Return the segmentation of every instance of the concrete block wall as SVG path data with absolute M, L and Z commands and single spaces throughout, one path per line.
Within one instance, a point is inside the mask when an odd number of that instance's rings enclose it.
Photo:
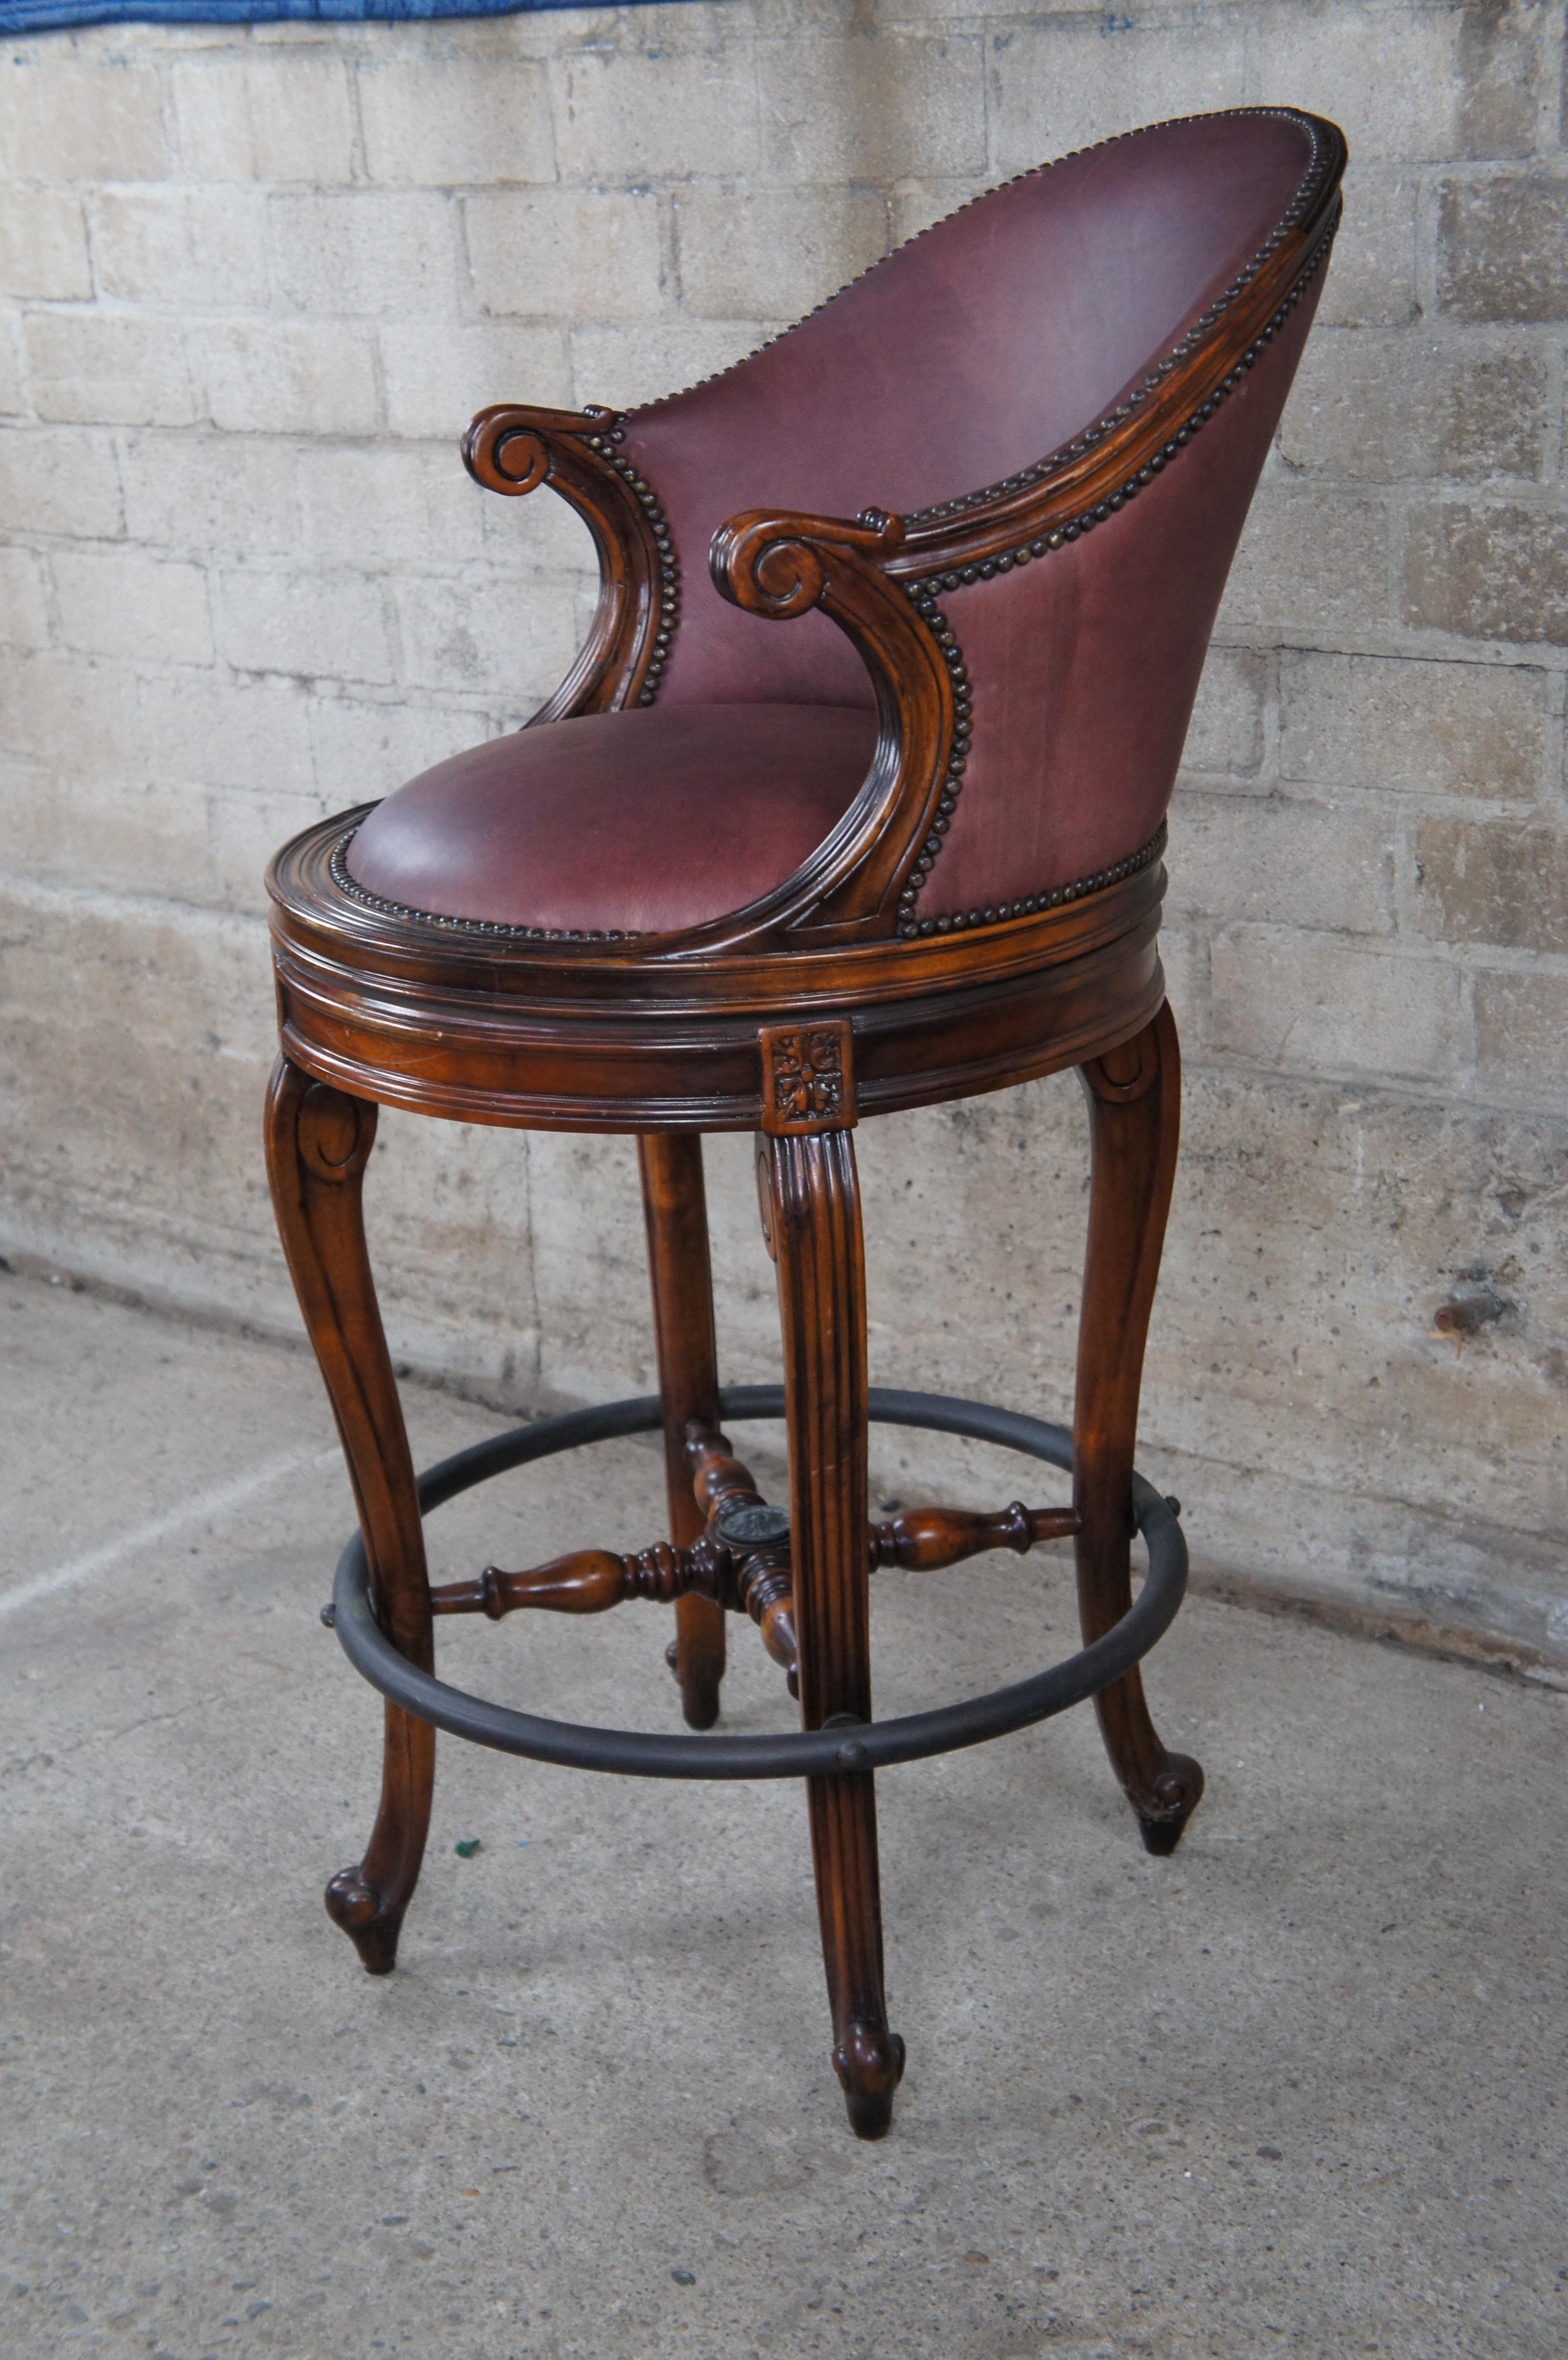
M 1334 115 L 1354 153 L 1340 252 L 1222 614 L 1173 815 L 1167 963 L 1188 1061 L 1186 1144 L 1146 1389 L 1144 1462 L 1182 1498 L 1203 1573 L 1568 1663 L 1563 1431 L 1568 1405 L 1568 933 L 1563 748 L 1568 541 L 1561 462 L 1568 290 L 1563 0 L 1246 0 L 1094 11 L 1036 0 L 692 0 L 687 5 L 427 25 L 125 27 L 30 38 L 0 50 L 0 612 L 5 1247 L 163 1301 L 283 1328 L 295 1323 L 261 1185 L 256 1113 L 271 1043 L 259 874 L 283 836 L 522 718 L 565 670 L 590 601 L 585 537 L 559 507 L 485 501 L 461 475 L 454 438 L 484 399 L 633 402 L 726 364 L 912 230 L 1040 158 L 1169 113 L 1281 98 Z M 651 1360 L 632 1157 L 624 1143 L 482 1134 L 387 1118 L 371 1193 L 390 1328 L 405 1358 L 527 1405 L 645 1385 Z M 1082 1246 L 1084 1126 L 1070 1077 L 864 1131 L 877 1373 L 1065 1409 Z M 770 1272 L 757 1242 L 744 1142 L 720 1142 L 711 1156 L 727 1366 L 740 1379 L 775 1365 Z M 924 1447 L 883 1449 L 885 1488 L 976 1480 Z

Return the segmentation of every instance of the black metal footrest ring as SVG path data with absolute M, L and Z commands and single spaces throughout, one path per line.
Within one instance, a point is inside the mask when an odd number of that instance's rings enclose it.
M 945 1753 L 1035 1724 L 1094 1696 L 1140 1660 L 1171 1625 L 1185 1591 L 1188 1564 L 1184 1537 L 1169 1504 L 1143 1478 L 1133 1475 L 1133 1508 L 1149 1556 L 1147 1578 L 1129 1612 L 1100 1640 L 1034 1677 L 957 1704 L 859 1726 L 852 1736 L 833 1728 L 759 1736 L 605 1730 L 523 1712 L 477 1698 L 411 1666 L 377 1625 L 371 1609 L 364 1545 L 357 1534 L 342 1554 L 334 1580 L 333 1627 L 352 1663 L 382 1694 L 436 1728 L 497 1750 L 576 1768 L 663 1777 L 767 1779 L 859 1771 Z M 567 1449 L 661 1428 L 658 1396 L 644 1396 L 558 1415 L 509 1431 L 441 1461 L 418 1480 L 421 1514 L 494 1476 Z M 1063 1470 L 1072 1469 L 1071 1437 L 1064 1427 L 957 1398 L 872 1388 L 867 1400 L 871 1422 L 954 1434 L 1009 1448 Z M 782 1418 L 786 1412 L 782 1386 L 727 1388 L 721 1396 L 723 1415 L 733 1420 Z

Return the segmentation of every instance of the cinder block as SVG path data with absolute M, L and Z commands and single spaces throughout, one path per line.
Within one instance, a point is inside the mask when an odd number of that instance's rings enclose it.
M 1349 936 L 1276 926 L 1236 926 L 1222 928 L 1211 941 L 1211 1042 L 1214 1054 L 1297 1075 L 1360 1075 L 1453 1081 L 1463 1038 L 1460 976 L 1438 960 L 1374 951 Z
M 197 412 L 177 322 L 131 314 L 61 311 L 30 313 L 24 323 L 29 381 L 36 410 L 46 420 L 84 423 L 180 425 L 192 421 Z
M 576 402 L 601 401 L 622 410 L 654 401 L 691 386 L 735 365 L 790 322 L 746 320 L 720 322 L 664 321 L 574 328 L 570 334 Z
M 299 794 L 212 791 L 202 798 L 207 849 L 213 897 L 223 909 L 264 913 L 269 905 L 265 881 L 268 862 L 287 842 L 328 814 L 320 798 L 308 789 Z
M 59 183 L 158 179 L 170 169 L 164 121 L 162 78 L 157 68 L 120 59 L 76 59 L 49 39 L 9 55 L 0 83 L 0 150 L 11 179 Z
M 1265 703 L 1269 679 L 1269 659 L 1255 650 L 1214 646 L 1206 659 L 1183 754 L 1183 770 L 1210 778 L 1220 776 L 1249 782 L 1256 781 L 1264 759 Z
M 767 313 L 800 316 L 876 261 L 887 247 L 887 207 L 880 194 L 866 189 L 749 193 L 696 186 L 675 192 L 674 204 L 681 300 L 687 311 L 724 321 Z
M 7 190 L 0 216 L 0 290 L 12 296 L 56 300 L 90 299 L 93 289 L 81 200 L 66 191 L 13 186 Z
M 581 643 L 573 598 L 552 588 L 528 593 L 514 583 L 495 581 L 476 574 L 462 580 L 400 582 L 394 586 L 403 650 L 400 677 L 417 686 L 493 699 L 498 704 L 528 707 L 540 702 L 563 680 Z
M 1391 827 L 1377 814 L 1278 795 L 1240 798 L 1187 791 L 1171 816 L 1170 905 L 1176 913 L 1359 934 L 1388 934 L 1394 931 L 1394 846 Z
M 15 781 L 6 801 L 6 858 L 9 869 L 66 886 L 200 901 L 211 900 L 213 883 L 202 798 L 140 775 L 122 758 L 100 766 L 87 766 L 75 741 L 58 749 L 56 759 Z M 83 684 L 91 694 L 92 673 Z
M 203 388 L 206 411 L 215 425 L 227 431 L 272 433 L 365 434 L 376 430 L 378 404 L 370 331 L 354 322 L 266 320 L 201 322 L 189 333 L 193 370 Z
M 464 474 L 455 446 L 444 452 L 395 445 L 356 447 L 305 444 L 297 454 L 300 503 L 299 546 L 306 557 L 325 564 L 374 565 L 440 573 L 479 555 L 484 548 L 485 497 Z
M 1345 180 L 1345 210 L 1324 284 L 1316 322 L 1318 333 L 1327 327 L 1399 326 L 1416 317 L 1420 310 L 1416 289 L 1416 214 L 1421 182 L 1419 172 L 1407 168 L 1364 163 L 1354 151 Z
M 1453 179 L 1440 191 L 1436 291 L 1440 306 L 1461 320 L 1554 322 L 1568 318 L 1568 180 L 1530 175 L 1491 178 L 1475 183 Z
M 368 171 L 376 181 L 445 187 L 502 182 L 549 182 L 556 178 L 548 70 L 542 62 L 474 56 L 380 59 L 373 53 L 359 62 L 358 85 Z M 601 155 L 588 177 L 604 180 L 606 158 Z
M 552 60 L 549 69 L 555 130 L 555 149 L 563 179 L 602 185 L 645 183 L 651 179 L 743 173 L 756 169 L 759 151 L 756 54 L 750 42 L 720 40 L 696 49 L 612 43 L 580 47 Z
M 1477 1087 L 1488 1098 L 1514 1103 L 1533 1113 L 1545 1101 L 1561 1105 L 1568 1097 L 1568 975 L 1540 971 L 1481 974 L 1475 980 L 1475 1012 Z
M 1539 18 L 1534 11 L 1496 11 L 1453 7 L 1334 6 L 1330 15 L 1304 11 L 1285 0 L 1255 17 L 1253 36 L 1263 76 L 1262 101 L 1303 105 L 1332 117 L 1345 127 L 1352 155 L 1384 162 L 1521 156 L 1533 149 L 1540 58 Z
M 347 61 L 292 45 L 263 58 L 237 59 L 233 56 L 176 58 L 170 79 L 180 151 L 186 172 L 203 180 L 329 185 L 351 180 L 355 124 Z
M 213 653 L 205 572 L 196 565 L 152 557 L 138 550 L 123 547 L 107 551 L 61 550 L 53 555 L 52 569 L 62 644 L 91 654 L 182 664 L 211 665 Z
M 340 695 L 316 697 L 310 705 L 310 722 L 316 788 L 326 810 L 339 810 L 386 795 L 408 780 L 465 748 L 486 741 L 493 733 L 486 710 L 476 706 L 418 705 L 400 697 L 396 702 L 376 702 Z
M 209 561 L 229 555 L 265 556 L 297 553 L 300 541 L 299 454 L 289 442 L 270 438 L 156 431 L 125 435 L 119 447 L 120 477 L 125 496 L 126 530 L 134 541 Z
M 844 30 L 835 38 L 806 34 L 758 44 L 756 51 L 761 105 L 760 173 L 756 154 L 714 169 L 749 170 L 764 183 L 885 181 L 909 175 L 980 175 L 987 169 L 984 59 L 979 38 Z
M 0 707 L 5 717 L 5 738 L 7 749 L 52 771 L 68 757 L 71 769 L 85 777 L 147 777 L 138 677 L 130 666 L 89 661 L 57 651 L 0 651 Z
M 540 585 L 598 579 L 598 563 L 588 528 L 566 501 L 542 486 L 539 492 L 519 499 L 483 494 L 479 510 L 486 563 L 509 579 L 520 574 Z
M 17 425 L 0 436 L 0 529 L 109 541 L 124 531 L 124 513 L 113 439 L 107 434 L 59 428 Z
M 1412 624 L 1497 640 L 1568 646 L 1568 516 L 1519 506 L 1457 503 L 1416 508 L 1410 515 L 1404 571 L 1403 618 Z
M 286 794 L 309 790 L 310 780 L 307 693 L 297 682 L 275 680 L 224 680 L 212 673 L 193 672 L 147 675 L 140 685 L 138 704 L 147 745 L 156 749 L 163 777 L 181 785 Z
M 166 186 L 146 189 L 106 189 L 93 198 L 93 249 L 100 292 L 113 300 L 169 309 L 267 308 L 269 297 L 263 203 L 258 194 L 227 186 L 193 190 Z
M 17 647 L 38 649 L 48 645 L 50 638 L 40 563 L 37 555 L 27 549 L 0 546 L 0 641 Z
M 434 191 L 356 191 L 319 195 L 277 194 L 268 199 L 268 228 L 276 282 L 285 301 L 317 313 L 380 315 L 413 311 L 430 319 L 450 318 L 456 311 L 460 281 L 454 201 Z
M 316 574 L 246 567 L 223 573 L 214 583 L 218 646 L 226 661 L 242 671 L 377 682 L 392 678 L 383 589 L 378 580 L 359 575 L 333 580 Z
M 0 416 L 19 417 L 27 408 L 24 386 L 21 353 L 21 316 L 15 311 L 0 308 Z
M 7 890 L 4 990 L 13 1019 L 1 1049 L 27 1137 L 44 1142 L 55 1203 L 142 1228 L 142 1251 L 153 1268 L 205 1248 L 224 1277 L 236 1239 L 253 1237 L 267 1216 L 256 1148 L 256 1109 L 275 1027 L 262 924 L 141 901 L 126 904 L 103 893 L 70 894 L 12 884 Z
M 1317 638 L 1361 630 L 1388 617 L 1388 516 L 1380 499 L 1293 486 L 1266 475 L 1245 529 L 1215 628 L 1221 639 Z
M 1116 9 L 1103 16 L 1077 15 L 1001 27 L 988 47 L 991 170 L 1002 178 L 1158 119 L 1237 104 L 1245 93 L 1246 34 L 1238 16 L 1202 12 L 1158 23 Z M 932 169 L 917 157 L 907 169 Z
M 1283 777 L 1319 784 L 1412 793 L 1497 797 L 1536 795 L 1550 728 L 1547 674 L 1532 667 L 1433 662 L 1284 650 L 1280 658 L 1280 770 Z
M 1568 951 L 1568 844 L 1556 827 L 1495 818 L 1477 821 L 1428 814 L 1416 830 L 1415 923 L 1422 933 L 1441 940 L 1554 953 Z
M 572 406 L 570 361 L 565 333 L 561 328 L 488 322 L 466 328 L 421 321 L 386 326 L 379 333 L 388 427 L 393 435 L 438 438 L 453 447 L 477 409 L 497 401 L 515 400 L 548 406 Z
M 1534 478 L 1541 472 L 1550 394 L 1545 357 L 1525 349 L 1475 349 L 1469 342 L 1421 333 L 1320 330 L 1310 340 L 1282 421 L 1279 446 L 1289 466 L 1302 471 L 1390 483 L 1421 475 L 1471 481 L 1503 475 Z
M 570 189 L 483 192 L 463 200 L 474 299 L 489 315 L 537 317 L 547 321 L 656 316 L 663 305 L 659 199 L 648 191 L 619 192 Z

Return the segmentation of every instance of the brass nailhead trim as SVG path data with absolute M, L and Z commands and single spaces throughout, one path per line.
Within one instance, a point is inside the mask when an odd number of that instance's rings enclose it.
M 634 464 L 617 447 L 625 439 L 624 414 L 611 411 L 604 432 L 583 438 L 622 477 L 643 509 L 651 529 L 659 557 L 658 616 L 650 660 L 636 704 L 644 707 L 656 701 L 674 631 L 680 619 L 680 572 L 678 557 L 664 510 L 650 485 Z
M 1230 289 L 1214 302 L 1210 325 L 1255 277 L 1258 268 L 1311 207 L 1326 174 L 1326 156 L 1316 126 L 1291 107 L 1257 105 L 1221 110 L 1225 115 L 1295 122 L 1307 133 L 1312 151 L 1304 176 L 1270 237 Z M 1161 130 L 1210 118 L 1195 115 L 1172 118 L 1106 138 L 1026 169 L 970 200 L 892 250 L 896 254 L 931 235 L 1001 189 L 1042 177 L 1062 163 Z M 892 257 L 886 255 L 813 307 L 802 318 L 768 339 L 724 369 L 714 371 L 688 386 L 617 416 L 617 427 L 625 418 L 636 419 L 702 387 L 717 383 L 787 336 L 808 318 L 814 317 Z M 922 518 L 956 512 L 993 497 L 996 488 L 1015 488 L 1034 478 L 1034 471 L 1007 479 L 1003 486 L 964 496 L 937 508 L 917 512 Z M 1184 339 L 1153 375 L 1155 382 L 1175 366 L 1183 350 Z M 1190 334 L 1200 332 L 1200 322 Z M 1055 453 L 1052 462 L 1066 454 Z
M 630 941 L 643 938 L 634 930 L 557 929 L 439 914 L 374 894 L 359 883 L 347 869 L 347 854 L 362 823 L 355 823 L 335 844 L 328 863 L 333 883 L 350 899 L 379 914 L 431 924 L 451 931 L 500 939 L 573 942 Z
M 1051 554 L 1089 532 L 1136 497 L 1172 463 L 1238 387 L 1285 323 L 1328 258 L 1335 231 L 1331 227 L 1280 306 L 1209 398 L 1198 407 L 1149 462 L 1114 493 L 1043 535 L 1024 540 L 984 561 L 937 574 L 909 585 L 911 593 L 950 592 Z M 1024 476 L 969 497 L 980 503 L 1036 476 L 1042 476 L 1109 430 L 1103 424 Z M 920 512 L 924 518 L 963 509 L 968 499 L 950 503 L 945 509 Z M 1112 414 L 1110 424 L 1119 423 L 1130 411 L 1125 408 Z
M 1163 819 L 1154 836 L 1133 854 L 1093 875 L 1038 894 L 906 924 L 900 916 L 899 935 L 942 935 L 1054 909 L 1114 885 L 1146 869 L 1163 854 L 1167 841 L 1167 826 Z

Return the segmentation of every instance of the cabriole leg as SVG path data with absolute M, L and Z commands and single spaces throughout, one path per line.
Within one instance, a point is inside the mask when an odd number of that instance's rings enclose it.
M 1080 1616 L 1084 1640 L 1092 1643 L 1120 1620 L 1130 1605 L 1131 1480 L 1143 1360 L 1175 1169 L 1179 1133 L 1180 1056 L 1174 1019 L 1165 1005 L 1145 1031 L 1109 1054 L 1079 1068 L 1091 1117 L 1092 1188 L 1075 1394 L 1073 1491 L 1081 1526 L 1075 1544 Z M 1166 1751 L 1151 1721 L 1137 1667 L 1097 1696 L 1095 1708 L 1109 1756 L 1138 1819 L 1146 1848 L 1158 1855 L 1172 1852 L 1203 1790 L 1203 1771 L 1192 1758 Z
M 267 1160 L 275 1213 L 303 1317 L 332 1403 L 354 1488 L 378 1618 L 402 1654 L 423 1670 L 433 1669 L 430 1597 L 413 1469 L 368 1262 L 362 1218 L 362 1182 L 376 1128 L 377 1108 L 321 1084 L 280 1056 L 274 1072 L 266 1111 Z M 388 1701 L 386 1715 L 382 1795 L 370 1841 L 362 1862 L 332 1877 L 325 1895 L 329 1914 L 354 1941 L 367 1972 L 387 1973 L 394 1966 L 400 1924 L 418 1879 L 428 1831 L 434 1770 L 434 1730 Z
M 860 1214 L 853 1140 L 846 1130 L 766 1139 L 759 1148 L 765 1219 L 778 1267 L 790 1464 L 791 1547 L 802 1726 L 814 1730 L 842 1716 L 862 1722 L 870 1719 L 866 1301 Z M 888 2029 L 885 1995 L 874 1782 L 869 1771 L 807 1780 L 821 1931 L 835 2038 L 834 2063 L 855 2135 L 873 2139 L 887 2132 L 905 2057 L 904 2043 Z
M 692 1546 L 704 1529 L 705 1516 L 696 1499 L 685 1434 L 689 1421 L 700 1421 L 710 1432 L 719 1426 L 716 1349 L 701 1134 L 667 1132 L 642 1135 L 638 1142 L 662 1411 L 671 1540 L 678 1546 Z M 685 1720 L 693 1729 L 708 1729 L 718 1719 L 720 1685 L 725 1665 L 725 1619 L 723 1608 L 704 1597 L 688 1594 L 676 1602 L 677 1634 L 666 1654 L 680 1685 Z

